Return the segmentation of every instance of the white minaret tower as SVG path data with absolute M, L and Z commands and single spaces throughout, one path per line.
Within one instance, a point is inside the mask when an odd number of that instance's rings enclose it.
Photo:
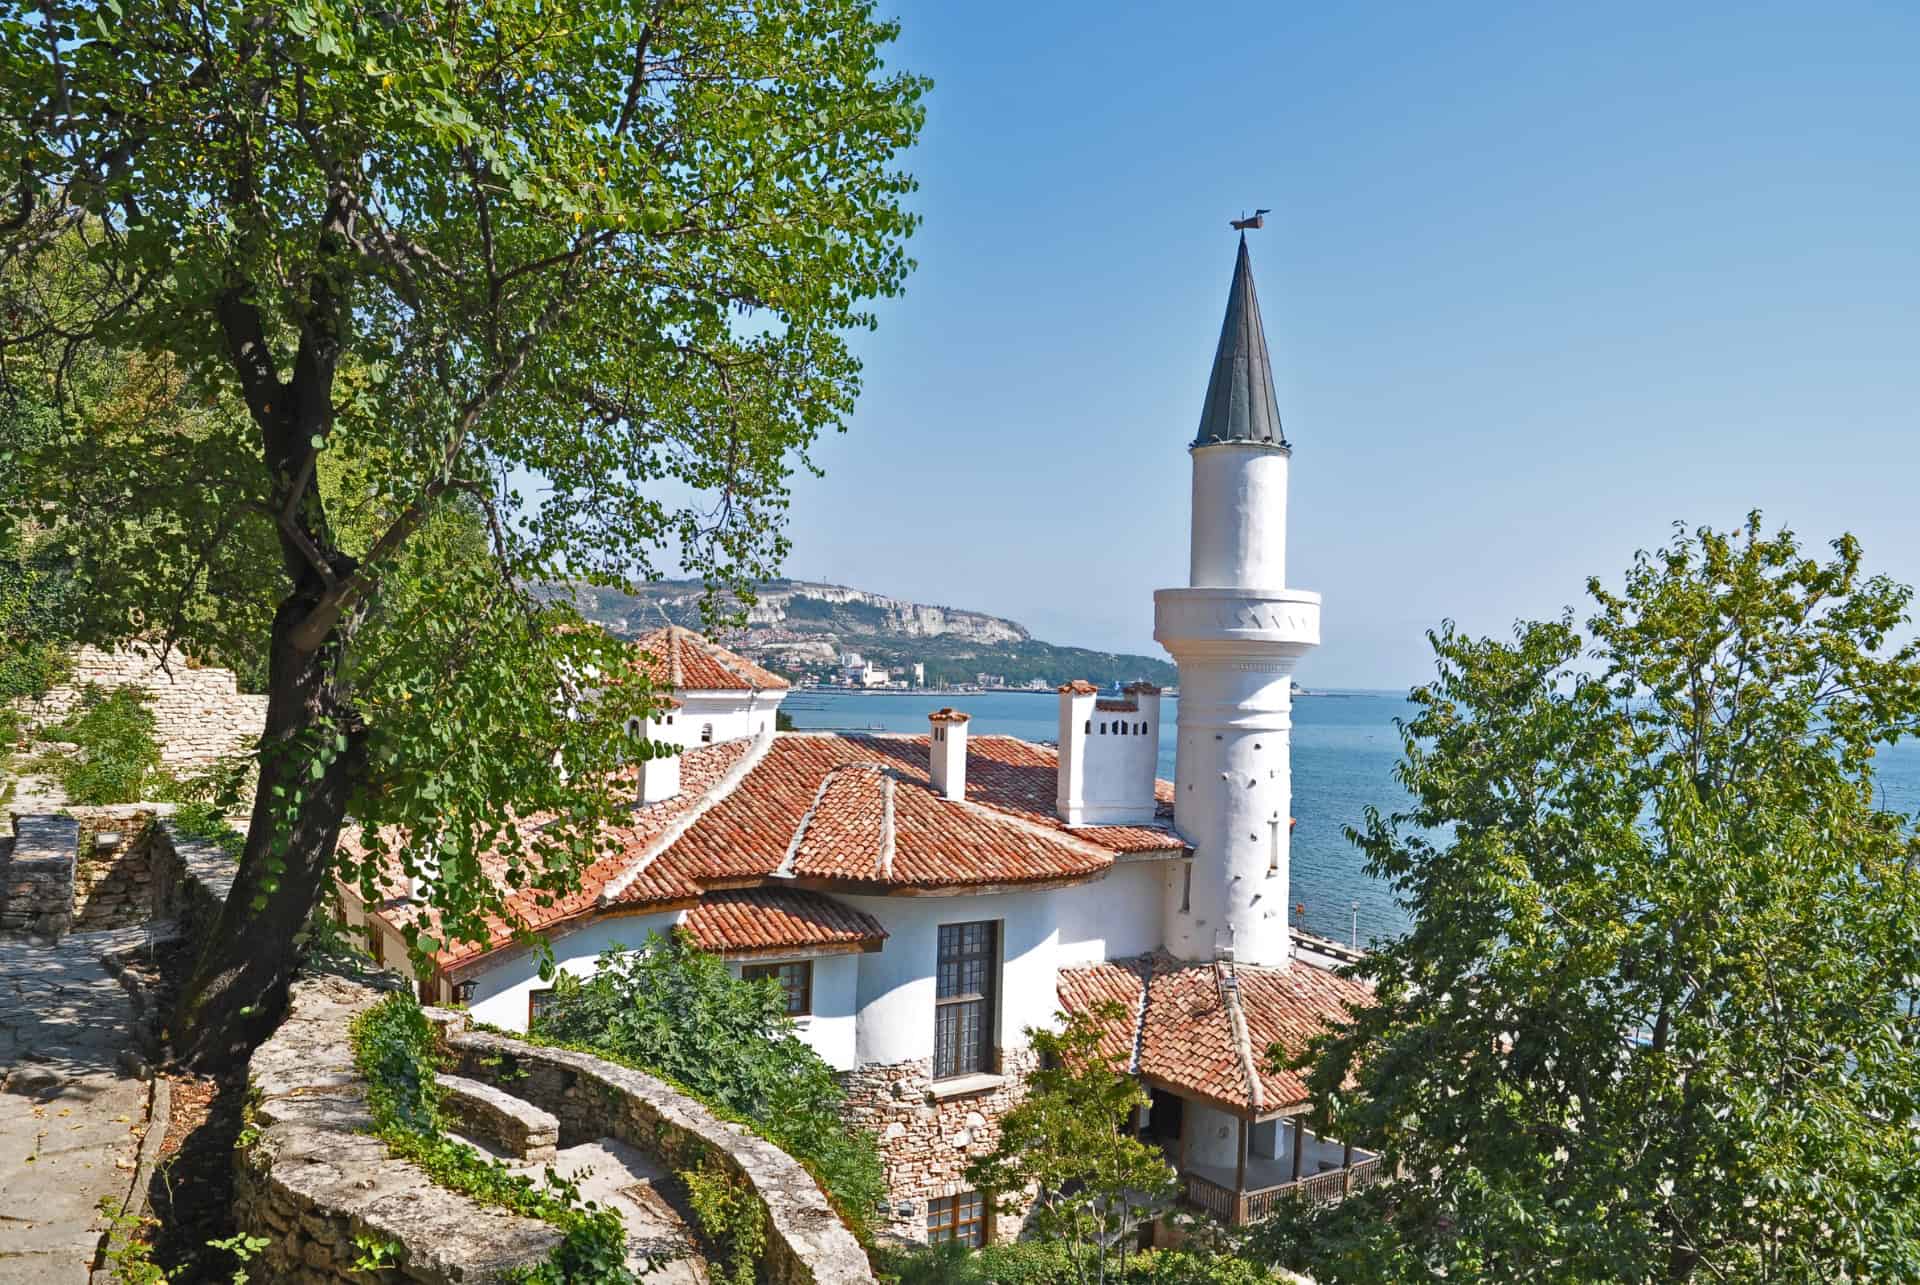
M 1192 446 L 1190 587 L 1157 591 L 1155 636 L 1180 667 L 1175 824 L 1194 851 L 1188 870 L 1174 872 L 1168 883 L 1163 938 L 1169 951 L 1182 958 L 1204 960 L 1231 952 L 1239 962 L 1280 967 L 1290 962 L 1289 893 L 1291 682 L 1296 662 L 1319 641 L 1320 595 L 1285 586 L 1285 535 L 1290 449 L 1281 428 L 1265 337 L 1243 233 L 1198 432 Z

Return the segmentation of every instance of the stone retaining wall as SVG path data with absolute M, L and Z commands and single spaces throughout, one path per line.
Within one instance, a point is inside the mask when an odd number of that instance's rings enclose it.
M 37 700 L 14 702 L 30 723 L 41 726 L 57 722 L 71 711 L 88 683 L 107 688 L 134 685 L 150 695 L 163 766 L 177 774 L 205 769 L 221 757 L 250 752 L 264 729 L 267 697 L 238 692 L 235 674 L 227 669 L 190 667 L 185 658 L 175 652 L 163 668 L 156 648 L 136 643 L 123 651 L 107 652 L 84 646 L 71 653 L 72 672 L 67 683 L 52 689 Z
M 28 814 L 14 814 L 12 839 L 0 843 L 0 929 L 20 930 L 48 939 L 63 936 L 72 925 L 74 898 L 74 866 L 79 827 L 71 816 Z
M 255 1051 L 248 1069 L 254 1097 L 250 1140 L 237 1150 L 234 1216 L 237 1230 L 269 1240 L 258 1262 L 261 1279 L 298 1285 L 483 1282 L 548 1258 L 562 1237 L 550 1224 L 486 1207 L 434 1185 L 413 1165 L 389 1157 L 385 1144 L 368 1133 L 373 1124 L 347 1042 L 351 1020 L 381 997 L 378 989 L 339 977 L 316 977 L 294 983 L 287 1017 L 273 1036 Z M 398 1266 L 375 1271 L 353 1268 L 371 1246 L 385 1247 Z
M 106 929 L 132 926 L 154 918 L 160 892 L 154 884 L 155 816 L 172 812 L 172 804 L 146 804 L 70 807 L 66 810 L 78 820 L 73 896 L 75 929 Z
M 868 1066 L 838 1076 L 847 1094 L 846 1122 L 870 1130 L 878 1140 L 891 1199 L 888 1234 L 907 1240 L 925 1242 L 927 1201 L 971 1191 L 963 1173 L 970 1162 L 991 1151 L 998 1141 L 1000 1119 L 1026 1096 L 1026 1080 L 1039 1063 L 1031 1049 L 1002 1051 L 1000 1077 L 979 1077 L 982 1087 L 969 1092 L 937 1097 L 929 1059 Z M 991 1234 L 995 1241 L 1017 1239 L 1023 1218 L 995 1214 Z
M 175 921 L 182 936 L 197 945 L 203 944 L 230 892 L 237 870 L 236 862 L 214 843 L 182 835 L 168 816 L 158 816 L 150 832 L 149 860 L 155 897 L 152 911 L 154 919 Z
M 561 1147 L 610 1136 L 653 1155 L 676 1171 L 696 1168 L 709 1159 L 752 1187 L 767 1215 L 767 1243 L 760 1279 L 770 1285 L 874 1285 L 867 1257 L 806 1170 L 790 1156 L 738 1124 L 730 1124 L 655 1077 L 584 1054 L 530 1044 L 512 1038 L 465 1031 L 466 1015 L 443 1010 L 428 1010 L 442 1026 L 446 1045 L 459 1060 L 460 1075 L 497 1086 L 559 1118 Z

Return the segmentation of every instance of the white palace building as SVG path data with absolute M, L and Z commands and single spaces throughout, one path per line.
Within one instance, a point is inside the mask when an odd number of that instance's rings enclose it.
M 590 973 L 601 950 L 679 927 L 741 971 L 778 978 L 800 1033 L 844 1078 L 852 1120 L 877 1134 L 888 1169 L 894 1230 L 916 1238 L 986 1242 L 997 1230 L 962 1173 L 1018 1098 L 1034 1061 L 1026 1031 L 1114 999 L 1126 1017 L 1110 1030 L 1110 1047 L 1152 1094 L 1139 1128 L 1164 1146 L 1191 1202 L 1230 1222 L 1259 1216 L 1282 1193 L 1329 1201 L 1372 1177 L 1374 1158 L 1299 1127 L 1308 1097 L 1302 1075 L 1272 1068 L 1268 1049 L 1296 1050 L 1370 992 L 1332 972 L 1331 947 L 1288 929 L 1291 677 L 1298 660 L 1319 641 L 1320 596 L 1287 585 L 1285 554 L 1290 448 L 1283 435 L 1250 264 L 1243 236 L 1192 457 L 1190 583 L 1155 594 L 1155 636 L 1180 665 L 1176 781 L 1155 779 L 1162 714 L 1159 690 L 1140 684 L 1113 698 L 1080 681 L 1058 689 L 1058 746 L 970 733 L 967 714 L 937 709 L 922 736 L 775 731 L 785 680 L 685 629 L 666 627 L 635 642 L 637 661 L 674 700 L 643 732 L 682 751 L 637 765 L 634 806 L 614 854 L 585 871 L 581 892 L 545 907 L 523 893 L 510 902 L 568 972 Z M 546 997 L 533 954 L 502 924 L 492 944 L 443 952 L 419 987 L 430 1000 L 465 999 L 480 1020 L 522 1030 Z M 368 909 L 343 885 L 346 918 L 374 935 L 377 954 L 405 969 L 398 929 L 412 910 L 404 895 Z

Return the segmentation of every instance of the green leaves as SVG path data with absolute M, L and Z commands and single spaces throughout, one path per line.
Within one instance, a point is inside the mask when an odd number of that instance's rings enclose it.
M 1858 544 L 1843 536 L 1826 562 L 1805 555 L 1790 532 L 1767 535 L 1756 513 L 1739 532 L 1680 531 L 1666 548 L 1637 556 L 1621 590 L 1590 584 L 1596 607 L 1583 634 L 1571 621 L 1520 624 L 1509 642 L 1436 632 L 1437 680 L 1415 691 L 1400 774 L 1415 800 L 1404 816 L 1371 815 L 1353 838 L 1414 911 L 1414 930 L 1357 966 L 1378 988 L 1379 1005 L 1310 1051 L 1320 1124 L 1384 1153 L 1405 1175 L 1359 1208 L 1268 1230 L 1271 1249 L 1324 1280 L 1405 1280 L 1467 1275 L 1526 1281 L 1905 1279 L 1920 1271 L 1916 1027 L 1910 998 L 1920 971 L 1919 843 L 1912 820 L 1879 809 L 1874 750 L 1913 730 L 1920 715 L 1920 649 L 1900 641 L 1911 591 L 1862 573 Z
M 0 20 L 0 165 L 8 209 L 27 212 L 0 234 L 7 374 L 59 408 L 61 440 L 33 448 L 29 510 L 63 515 L 44 536 L 87 590 L 78 636 L 109 644 L 156 629 L 259 683 L 300 672 L 314 683 L 273 706 L 268 783 L 238 883 L 261 909 L 284 889 L 313 890 L 343 818 L 360 836 L 330 871 L 374 895 L 396 877 L 419 883 L 437 941 L 483 941 L 526 908 L 500 893 L 549 898 L 570 889 L 630 800 L 618 779 L 624 717 L 646 700 L 638 686 L 601 690 L 582 676 L 624 673 L 619 649 L 525 587 L 557 578 L 621 586 L 675 564 L 726 586 L 772 574 L 786 549 L 787 479 L 822 433 L 843 428 L 860 383 L 844 334 L 906 281 L 912 179 L 898 165 L 921 126 L 924 82 L 882 67 L 894 31 L 862 0 L 656 7 L 522 0 L 462 4 L 122 0 L 118 22 L 65 2 Z
M 1077 1259 L 1088 1246 L 1103 1269 L 1106 1251 L 1173 1199 L 1177 1178 L 1160 1153 L 1128 1132 L 1133 1114 L 1148 1098 L 1120 1061 L 1101 1047 L 1105 1029 L 1125 1016 L 1116 1002 L 1092 1010 L 1066 1015 L 1060 1032 L 1032 1027 L 1026 1032 L 1041 1065 L 1029 1078 L 1029 1095 L 1002 1119 L 995 1149 L 969 1164 L 966 1181 L 987 1195 L 1004 1213 L 1026 1215 L 1026 1228 L 1041 1237 L 1072 1245 Z
M 557 977 L 552 1004 L 537 1022 L 532 1037 L 585 1048 L 665 1078 L 725 1113 L 749 1120 L 768 1139 L 790 1153 L 812 1172 L 848 1226 L 864 1240 L 871 1238 L 874 1209 L 885 1199 L 886 1185 L 872 1134 L 842 1122 L 843 1092 L 827 1064 L 795 1034 L 777 981 L 734 978 L 722 959 L 695 949 L 678 929 L 667 939 L 651 934 L 639 949 L 612 948 L 599 958 L 594 974 L 582 981 L 564 973 Z

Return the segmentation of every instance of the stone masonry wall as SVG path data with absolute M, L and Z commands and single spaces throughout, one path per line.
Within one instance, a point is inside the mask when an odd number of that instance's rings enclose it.
M 154 918 L 158 895 L 154 883 L 154 856 L 157 839 L 155 815 L 172 811 L 172 805 L 132 804 L 68 808 L 79 824 L 74 875 L 74 928 L 79 929 L 105 929 L 131 926 Z
M 753 1189 L 767 1215 L 767 1243 L 759 1278 L 767 1285 L 874 1285 L 867 1257 L 806 1170 L 790 1156 L 739 1125 L 722 1121 L 706 1108 L 655 1077 L 587 1055 L 489 1034 L 464 1032 L 465 1014 L 428 1010 L 443 1026 L 447 1046 L 459 1059 L 458 1074 L 496 1086 L 558 1117 L 561 1147 L 611 1136 L 654 1156 L 678 1172 L 712 1160 Z
M 74 900 L 74 863 L 79 826 L 71 816 L 23 814 L 13 816 L 13 836 L 0 841 L 0 929 L 24 931 L 42 938 L 58 938 L 71 928 Z
M 847 1122 L 869 1129 L 878 1137 L 892 1204 L 888 1232 L 903 1239 L 925 1242 L 927 1201 L 970 1191 L 963 1172 L 973 1159 L 992 1150 L 998 1140 L 1000 1119 L 1026 1096 L 1026 1077 L 1038 1066 L 1037 1054 L 1026 1049 L 1002 1051 L 999 1081 L 976 1091 L 937 1097 L 929 1059 L 863 1067 L 838 1077 L 848 1095 Z M 991 1227 L 994 1241 L 1012 1240 L 1018 1237 L 1021 1219 L 996 1214 Z
M 238 867 L 232 858 L 211 842 L 182 836 L 167 817 L 157 817 L 150 835 L 150 863 L 154 893 L 153 918 L 176 921 L 180 934 L 197 946 L 205 942 L 229 894 Z
M 237 1230 L 269 1241 L 258 1262 L 259 1278 L 294 1285 L 357 1283 L 440 1285 L 497 1280 L 509 1270 L 544 1261 L 561 1240 L 551 1225 L 484 1206 L 432 1184 L 414 1165 L 389 1157 L 385 1144 L 369 1134 L 372 1122 L 347 1042 L 351 1019 L 381 996 L 373 987 L 334 977 L 312 977 L 294 983 L 287 1018 L 252 1057 L 248 1073 L 254 1098 L 250 1131 L 235 1155 L 234 1217 Z M 364 1253 L 361 1240 L 395 1248 L 398 1267 L 358 1272 L 352 1266 Z
M 222 757 L 250 751 L 264 729 L 267 697 L 238 693 L 234 672 L 217 668 L 193 668 L 176 652 L 163 668 L 156 649 L 141 643 L 112 653 L 84 646 L 71 655 L 72 673 L 67 684 L 52 689 L 37 701 L 15 702 L 31 723 L 42 726 L 61 720 L 78 702 L 82 689 L 90 683 L 106 688 L 133 685 L 150 695 L 163 766 L 176 773 L 203 770 Z

